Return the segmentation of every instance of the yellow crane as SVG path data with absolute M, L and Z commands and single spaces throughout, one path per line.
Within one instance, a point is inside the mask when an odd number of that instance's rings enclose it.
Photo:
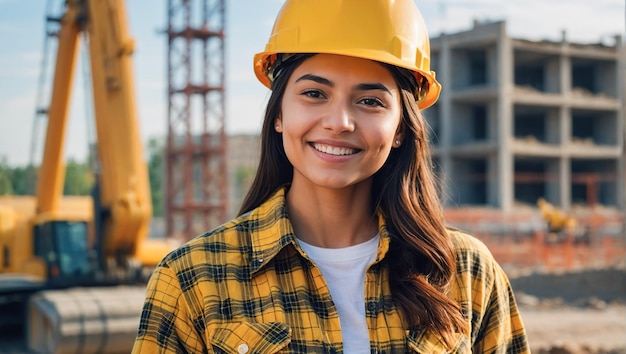
M 132 60 L 135 44 L 128 31 L 124 0 L 66 0 L 60 27 L 43 157 L 38 174 L 36 197 L 0 197 L 0 326 L 5 334 L 13 330 L 28 350 L 47 353 L 84 352 L 128 352 L 136 332 L 145 291 L 142 283 L 142 270 L 155 264 L 173 247 L 167 240 L 155 241 L 148 237 L 152 211 L 148 176 L 141 143 L 136 105 Z M 93 197 L 63 197 L 62 190 L 65 175 L 63 154 L 72 86 L 81 34 L 87 35 L 97 138 L 97 156 L 100 166 Z

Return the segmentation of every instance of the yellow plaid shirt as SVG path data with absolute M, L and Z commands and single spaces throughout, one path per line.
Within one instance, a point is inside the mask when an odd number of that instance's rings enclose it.
M 150 280 L 133 353 L 278 353 L 343 353 L 339 318 L 328 288 L 319 270 L 299 247 L 286 212 L 284 190 L 280 190 L 260 207 L 206 234 L 194 239 L 165 257 L 155 270 Z M 381 216 L 379 223 L 380 240 L 376 260 L 367 270 L 365 288 L 366 321 L 368 325 L 371 353 L 529 353 L 526 335 L 507 277 L 483 244 L 470 236 L 450 230 L 456 249 L 458 271 L 452 283 L 450 296 L 461 304 L 469 329 L 469 336 L 458 335 L 454 347 L 446 347 L 440 335 L 429 331 L 405 329 L 392 299 L 388 283 L 389 273 L 384 259 L 389 247 L 390 237 Z

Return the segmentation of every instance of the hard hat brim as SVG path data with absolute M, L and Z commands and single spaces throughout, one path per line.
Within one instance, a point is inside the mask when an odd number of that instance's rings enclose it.
M 419 90 L 414 93 L 418 107 L 423 110 L 433 105 L 439 97 L 441 90 L 441 84 L 436 80 L 434 71 L 427 72 L 408 65 L 391 54 L 386 57 L 381 57 L 381 52 L 357 48 L 347 50 L 345 49 L 335 51 L 329 50 L 307 52 L 315 54 L 321 53 L 351 56 L 385 63 L 409 70 L 419 79 L 422 77 L 427 81 L 427 89 L 425 94 L 418 92 Z M 267 88 L 271 89 L 272 83 L 267 74 L 268 69 L 270 70 L 273 63 L 271 58 L 280 53 L 268 51 L 257 53 L 254 57 L 254 71 L 257 78 Z

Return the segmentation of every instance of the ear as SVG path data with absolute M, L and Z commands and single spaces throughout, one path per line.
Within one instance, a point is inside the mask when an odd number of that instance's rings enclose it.
M 274 125 L 275 131 L 280 134 L 281 133 L 283 132 L 282 125 L 282 119 L 280 116 L 276 118 Z
M 403 123 L 400 123 L 400 124 L 394 136 L 394 140 L 392 146 L 392 147 L 396 148 L 400 147 L 403 141 L 404 141 L 405 133 L 405 127 Z

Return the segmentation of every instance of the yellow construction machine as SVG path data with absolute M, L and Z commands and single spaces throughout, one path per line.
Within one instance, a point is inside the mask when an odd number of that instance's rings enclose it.
M 547 234 L 545 240 L 548 243 L 560 243 L 565 242 L 569 239 L 575 243 L 589 243 L 589 236 L 588 232 L 578 221 L 575 217 L 562 211 L 547 201 L 543 198 L 538 198 L 537 205 L 546 224 L 546 228 Z
M 134 43 L 128 32 L 124 0 L 66 0 L 58 34 L 58 45 L 47 125 L 45 146 L 38 174 L 36 195 L 29 197 L 0 197 L 0 352 L 77 353 L 129 352 L 135 335 L 145 292 L 146 267 L 154 266 L 173 246 L 166 240 L 154 241 L 148 237 L 152 211 L 147 167 L 143 154 L 136 113 L 132 64 Z M 80 34 L 87 37 L 90 62 L 99 167 L 93 195 L 89 197 L 62 197 L 64 174 L 63 150 L 72 85 L 76 64 Z

